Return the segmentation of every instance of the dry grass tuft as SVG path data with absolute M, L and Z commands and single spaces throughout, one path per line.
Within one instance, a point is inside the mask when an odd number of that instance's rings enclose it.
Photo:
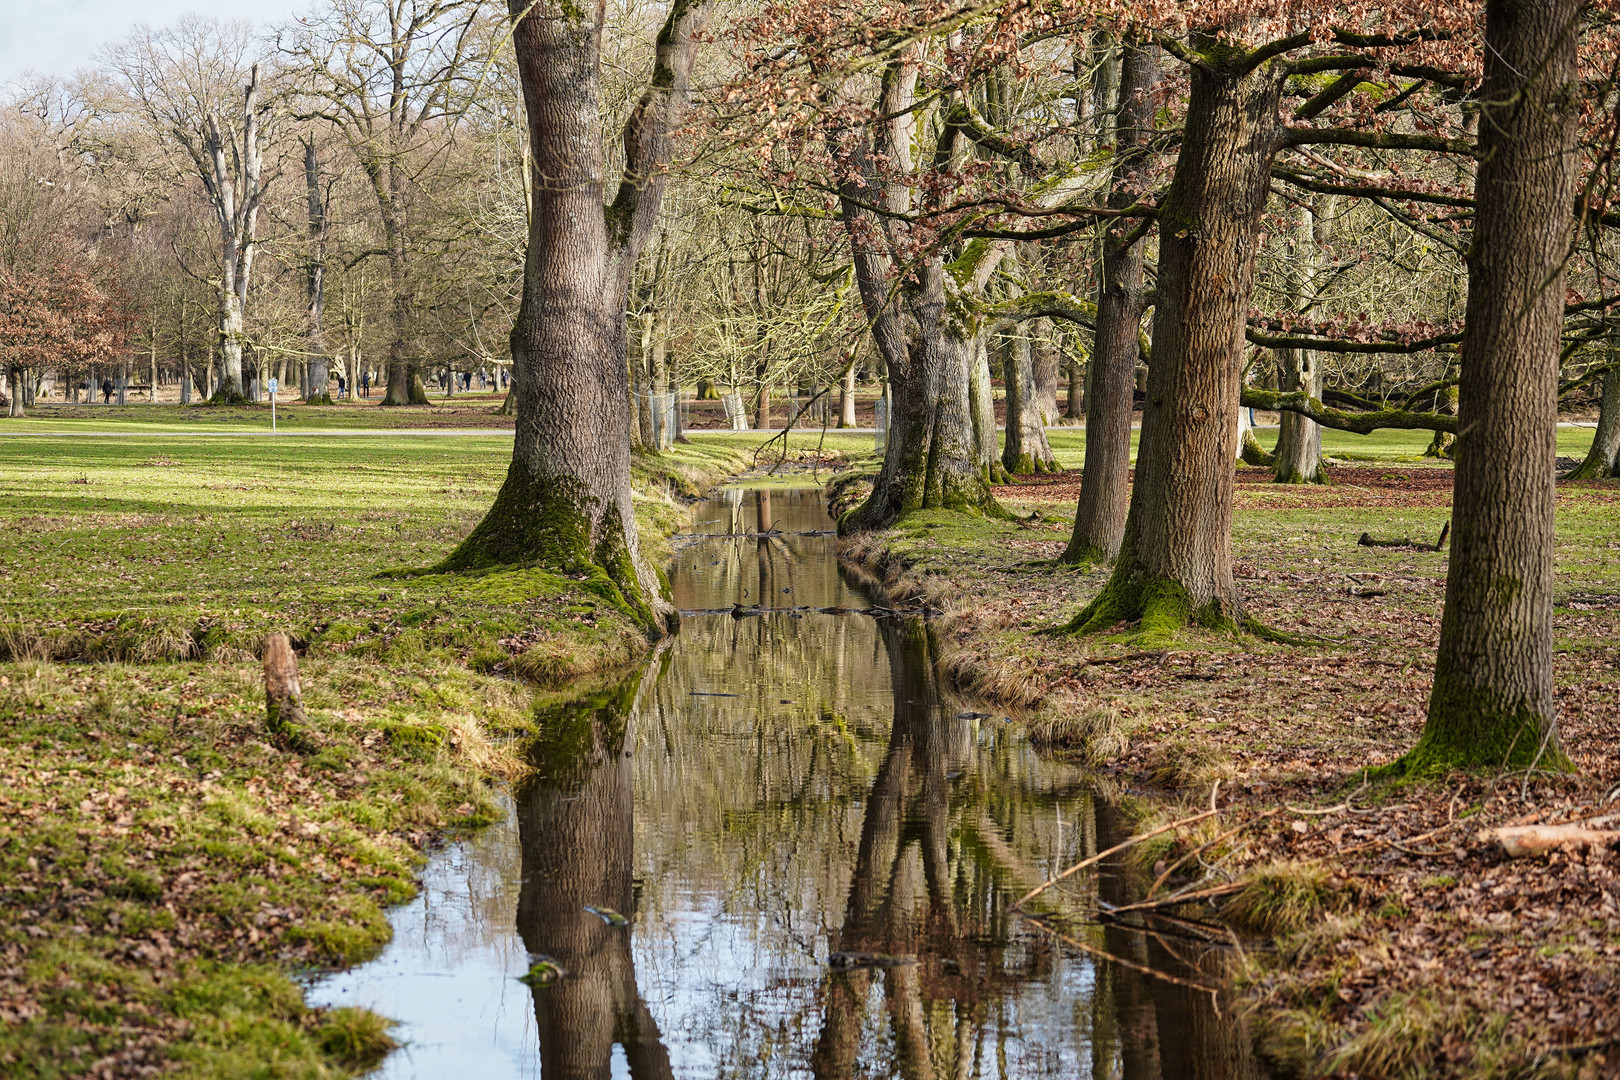
M 1148 776 L 1154 783 L 1177 790 L 1208 788 L 1216 780 L 1228 779 L 1235 775 L 1235 769 L 1229 757 L 1217 745 L 1184 737 L 1173 737 L 1158 744 L 1149 752 L 1146 762 Z
M 1109 706 L 1097 705 L 1082 710 L 1070 711 L 1047 708 L 1026 724 L 1030 739 L 1039 748 L 1072 752 L 1090 767 L 1099 767 L 1116 759 L 1126 751 L 1130 743 L 1129 729 L 1118 710 Z
M 1239 928 L 1263 934 L 1285 934 L 1298 932 L 1326 914 L 1344 910 L 1351 899 L 1323 866 L 1285 862 L 1272 862 L 1250 873 L 1247 886 L 1222 909 L 1223 920 Z

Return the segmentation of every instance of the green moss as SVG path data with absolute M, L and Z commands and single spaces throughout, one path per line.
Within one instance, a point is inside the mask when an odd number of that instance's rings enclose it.
M 1285 934 L 1302 930 L 1326 913 L 1341 911 L 1348 907 L 1351 898 L 1335 885 L 1328 870 L 1317 864 L 1271 863 L 1249 874 L 1245 887 L 1222 910 L 1222 918 L 1236 927 L 1266 934 Z
M 381 727 L 390 745 L 401 753 L 418 760 L 430 760 L 445 746 L 447 734 L 443 726 L 436 724 L 388 723 Z
M 315 1038 L 323 1053 L 344 1067 L 359 1073 L 367 1072 L 378 1066 L 386 1055 L 399 1045 L 388 1033 L 394 1022 L 366 1009 L 346 1007 L 331 1010 L 323 1014 L 315 1030 Z
M 1436 672 L 1427 721 L 1417 745 L 1402 758 L 1376 773 L 1383 777 L 1432 777 L 1456 770 L 1508 770 L 1534 767 L 1553 772 L 1575 771 L 1557 739 L 1552 719 L 1538 715 L 1521 702 L 1504 701 L 1491 689 L 1468 685 L 1442 668 Z

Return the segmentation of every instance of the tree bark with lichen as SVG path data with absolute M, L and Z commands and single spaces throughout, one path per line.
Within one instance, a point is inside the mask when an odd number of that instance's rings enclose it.
M 1138 620 L 1143 638 L 1163 638 L 1192 620 L 1207 625 L 1236 625 L 1244 616 L 1232 574 L 1231 539 L 1237 411 L 1245 318 L 1251 300 L 1260 218 L 1269 189 L 1269 168 L 1280 143 L 1279 106 L 1286 68 L 1269 60 L 1255 64 L 1247 51 L 1197 31 L 1189 42 L 1196 53 L 1184 137 L 1172 182 L 1159 209 L 1160 251 L 1157 299 L 1136 474 L 1118 557 L 1105 589 L 1070 623 L 1073 629 L 1091 632 Z
M 1143 240 L 1139 237 L 1127 243 L 1132 223 L 1118 220 L 1105 229 L 1097 311 L 1097 327 L 1085 398 L 1086 440 L 1082 481 L 1071 538 L 1059 561 L 1067 564 L 1106 562 L 1119 554 L 1129 501 L 1130 443 L 1141 322 L 1146 306 Z M 1119 117 L 1108 205 L 1118 208 L 1130 206 L 1136 199 L 1153 120 L 1150 92 L 1157 75 L 1156 49 L 1148 44 L 1131 42 L 1122 47 Z
M 911 172 L 916 116 L 917 51 L 904 50 L 885 70 L 876 113 L 883 118 L 866 130 L 836 133 L 846 150 L 849 173 L 841 180 L 841 212 L 851 238 L 856 282 L 874 339 L 886 367 L 892 397 L 885 459 L 868 498 L 839 521 L 841 533 L 888 527 L 907 514 L 932 508 L 1004 516 L 991 491 L 989 469 L 980 456 L 971 405 L 972 332 L 955 297 L 964 284 L 997 257 L 981 241 L 969 245 L 969 253 L 949 266 L 937 249 L 916 260 L 909 279 L 893 290 L 894 250 L 904 248 L 907 225 L 899 218 L 910 211 L 911 190 L 904 177 Z M 935 162 L 949 162 L 955 153 L 956 131 L 948 125 L 935 151 Z M 876 201 L 893 217 L 882 219 L 867 204 Z
M 1558 379 L 1570 218 L 1547 208 L 1571 206 L 1575 196 L 1578 161 L 1576 135 L 1582 97 L 1577 76 L 1577 47 L 1582 7 L 1576 0 L 1523 4 L 1513 0 L 1487 0 L 1475 230 L 1468 252 L 1469 288 L 1460 370 L 1452 545 L 1438 652 L 1426 723 L 1418 744 L 1399 764 L 1402 771 L 1421 774 L 1455 768 L 1569 768 L 1557 738 L 1553 694 L 1553 560 Z
M 624 129 L 625 167 L 614 202 L 605 206 L 599 76 L 603 10 L 584 15 L 570 4 L 511 0 L 514 46 L 527 109 L 535 194 L 520 312 L 510 338 L 517 417 L 512 464 L 490 512 L 442 566 L 450 570 L 505 564 L 537 564 L 587 576 L 592 588 L 656 634 L 672 629 L 679 620 L 656 572 L 641 551 L 631 501 L 626 302 L 637 257 L 651 233 L 666 182 L 670 137 L 688 98 L 697 34 L 709 5 L 676 0 L 659 35 L 652 79 Z

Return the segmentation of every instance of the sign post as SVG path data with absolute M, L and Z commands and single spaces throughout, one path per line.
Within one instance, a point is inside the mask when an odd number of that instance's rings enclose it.
M 270 397 L 272 408 L 272 434 L 276 433 L 276 395 L 278 388 L 278 380 L 272 376 L 267 382 L 267 387 Z

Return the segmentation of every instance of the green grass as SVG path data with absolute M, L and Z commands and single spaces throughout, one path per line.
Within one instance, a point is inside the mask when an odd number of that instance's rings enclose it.
M 1383 430 L 1364 435 L 1325 428 L 1321 437 L 1325 457 L 1347 463 L 1385 462 L 1411 464 L 1446 464 L 1423 456 L 1433 436 L 1428 431 Z M 1078 469 L 1083 463 L 1085 439 L 1083 428 L 1048 430 L 1048 439 L 1059 464 L 1066 469 Z M 1594 429 L 1586 427 L 1559 427 L 1557 435 L 1557 452 L 1561 457 L 1584 458 L 1594 436 Z M 1276 428 L 1256 428 L 1257 437 L 1264 448 L 1271 450 L 1276 442 Z M 1140 433 L 1139 428 L 1132 431 L 1132 456 L 1134 460 Z
M 584 582 L 540 568 L 391 579 L 379 572 L 434 564 L 470 530 L 491 502 L 511 457 L 509 436 L 437 438 L 388 433 L 362 439 L 253 435 L 226 439 L 153 433 L 117 438 L 0 438 L 0 876 L 0 1020 L 0 1075 L 41 1078 L 87 1074 L 97 1062 L 123 1076 L 155 1064 L 191 1077 L 335 1077 L 364 1068 L 386 1046 L 386 1027 L 375 1016 L 309 1013 L 288 972 L 371 956 L 389 937 L 385 907 L 411 897 L 422 846 L 437 832 L 492 820 L 491 782 L 517 775 L 535 707 L 645 653 L 646 639 Z M 636 463 L 638 517 L 653 557 L 689 518 L 680 498 L 748 466 L 759 437 L 727 435 Z M 308 725 L 292 740 L 267 732 L 257 646 L 266 630 L 286 631 L 298 645 Z M 547 686 L 513 677 L 518 668 L 546 679 Z

